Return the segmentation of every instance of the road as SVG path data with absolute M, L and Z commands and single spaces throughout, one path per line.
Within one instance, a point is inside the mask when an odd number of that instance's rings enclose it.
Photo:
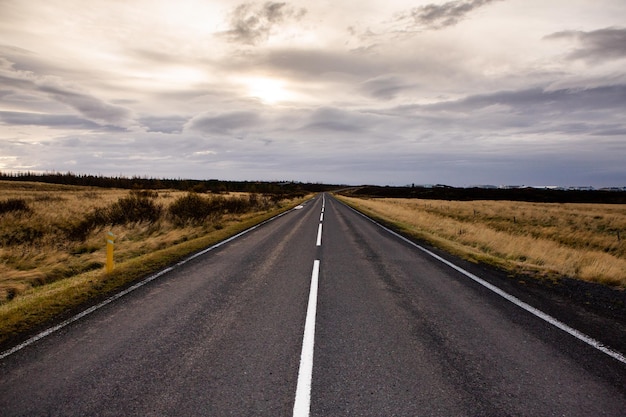
M 321 195 L 304 206 L 189 261 L 105 306 L 0 360 L 0 415 L 7 416 L 420 416 L 623 416 L 626 412 L 626 364 L 610 356 L 528 312 L 378 226 L 327 195 Z

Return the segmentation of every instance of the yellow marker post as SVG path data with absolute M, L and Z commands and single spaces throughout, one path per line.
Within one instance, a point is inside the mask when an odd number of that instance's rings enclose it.
M 107 237 L 107 253 L 106 268 L 106 272 L 109 273 L 113 271 L 114 265 L 113 259 L 114 245 L 114 240 L 115 236 L 112 232 L 108 232 Z

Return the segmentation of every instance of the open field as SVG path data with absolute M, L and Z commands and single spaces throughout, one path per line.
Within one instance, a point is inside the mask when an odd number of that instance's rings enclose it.
M 467 259 L 492 264 L 515 273 L 529 273 L 536 276 L 549 277 L 567 277 L 619 287 L 626 289 L 626 204 L 614 204 L 537 203 L 502 201 L 451 201 L 393 198 L 360 198 L 337 196 L 342 200 L 378 219 L 394 224 L 403 232 Z
M 187 255 L 210 245 L 291 207 L 303 200 L 302 195 L 289 199 L 280 199 L 276 196 L 242 193 L 211 195 L 168 190 L 150 191 L 134 191 L 48 184 L 0 181 L 0 342 L 81 304 L 98 297 L 176 261 Z M 115 270 L 109 274 L 105 273 L 106 251 L 106 238 L 109 231 L 115 235 Z

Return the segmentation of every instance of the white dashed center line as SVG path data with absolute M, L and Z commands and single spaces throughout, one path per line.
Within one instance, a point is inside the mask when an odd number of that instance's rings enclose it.
M 310 413 L 311 390 L 313 365 L 314 347 L 315 327 L 320 260 L 315 260 L 313 266 L 304 332 L 296 393 L 293 411 L 293 417 L 308 417 Z M 325 203 L 325 199 L 323 195 L 322 202 L 322 209 L 320 217 L 320 223 L 318 227 L 316 246 L 321 247 L 322 227 Z

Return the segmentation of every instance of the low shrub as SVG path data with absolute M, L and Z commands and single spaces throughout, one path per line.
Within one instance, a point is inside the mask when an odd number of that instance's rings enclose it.
M 169 206 L 168 214 L 173 223 L 180 227 L 189 224 L 198 224 L 205 221 L 209 218 L 213 220 L 218 220 L 222 215 L 229 214 L 241 214 L 260 209 L 269 209 L 272 205 L 271 200 L 267 197 L 256 194 L 250 194 L 246 196 L 229 197 L 218 195 L 214 195 L 210 197 L 204 197 L 196 193 L 192 192 L 178 199 Z
M 239 214 L 258 209 L 268 209 L 273 205 L 269 198 L 262 196 L 262 197 L 255 193 L 252 193 L 247 196 L 233 197 L 234 198 L 215 197 L 215 206 L 224 214 Z
M 14 246 L 24 244 L 33 244 L 44 236 L 45 230 L 37 226 L 21 225 L 13 229 L 5 232 L 0 235 L 0 246 Z
M 139 192 L 131 192 L 129 196 L 120 199 L 106 210 L 106 220 L 105 224 L 111 224 L 115 225 L 133 223 L 146 222 L 153 223 L 160 219 L 163 212 L 163 207 L 155 202 L 154 199 L 159 194 L 154 193 L 155 195 Z
M 160 219 L 164 211 L 162 205 L 158 204 L 154 201 L 155 195 L 136 191 L 132 191 L 128 196 L 121 198 L 116 202 L 107 207 L 97 208 L 92 212 L 86 215 L 84 219 L 74 224 L 68 228 L 67 233 L 68 237 L 75 240 L 84 240 L 91 231 L 107 225 L 116 225 L 145 222 L 154 223 Z
M 21 199 L 13 198 L 4 201 L 0 201 L 0 214 L 12 212 L 30 212 L 31 210 L 26 201 L 27 200 Z
M 170 205 L 168 210 L 168 214 L 173 223 L 178 226 L 183 226 L 187 224 L 197 224 L 204 221 L 213 214 L 217 214 L 218 212 L 215 205 L 215 198 L 209 199 L 192 192 L 179 198 Z

